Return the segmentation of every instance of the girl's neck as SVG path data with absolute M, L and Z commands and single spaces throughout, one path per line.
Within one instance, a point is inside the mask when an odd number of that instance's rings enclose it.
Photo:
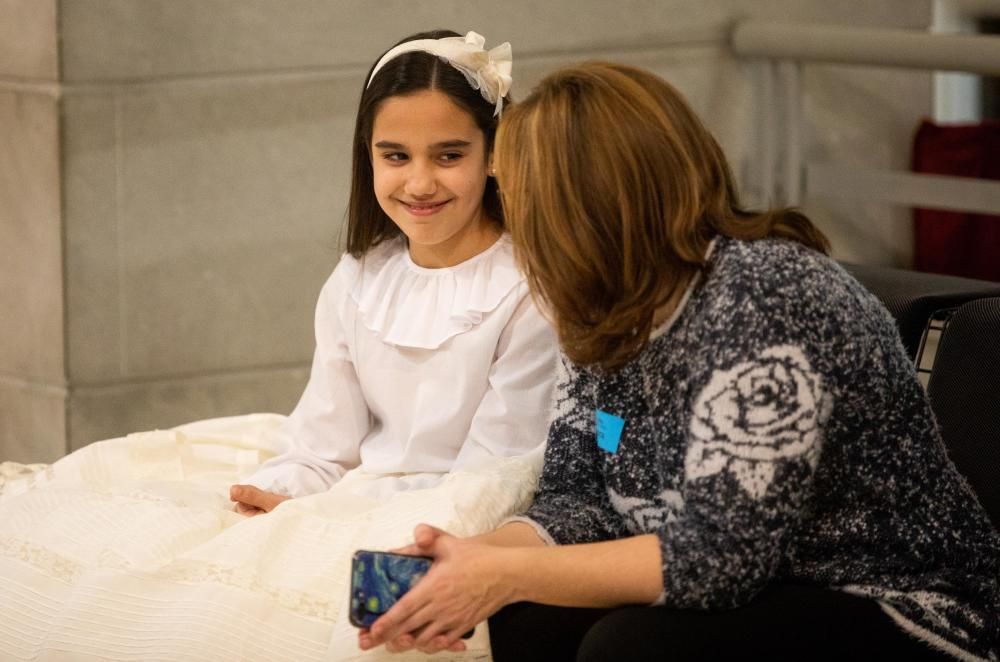
M 455 266 L 472 258 L 494 245 L 501 235 L 501 231 L 497 225 L 484 216 L 482 220 L 464 231 L 438 244 L 428 245 L 422 245 L 409 242 L 408 247 L 410 258 L 417 266 L 425 268 L 442 268 Z

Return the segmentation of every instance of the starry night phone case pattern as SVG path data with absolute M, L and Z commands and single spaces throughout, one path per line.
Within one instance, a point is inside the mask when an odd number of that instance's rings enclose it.
M 354 626 L 368 628 L 380 616 L 384 613 L 421 578 L 428 572 L 432 559 L 381 552 L 359 551 L 354 554 L 352 566 L 350 621 Z

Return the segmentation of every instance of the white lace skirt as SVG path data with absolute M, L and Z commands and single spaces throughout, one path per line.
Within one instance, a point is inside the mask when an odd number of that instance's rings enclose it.
M 235 513 L 228 499 L 228 486 L 246 477 L 278 450 L 268 445 L 282 416 L 255 415 L 198 422 L 168 431 L 141 433 L 88 446 L 51 465 L 0 465 L 0 659 L 81 660 L 303 660 L 408 659 L 410 655 L 389 656 L 381 649 L 364 655 L 356 646 L 356 631 L 347 621 L 350 556 L 358 548 L 386 549 L 410 542 L 415 524 L 427 522 L 463 536 L 488 530 L 529 503 L 541 464 L 541 451 L 519 458 L 492 461 L 433 480 L 351 472 L 329 492 L 287 502 L 270 514 L 247 519 Z M 439 659 L 489 659 L 488 630 L 483 623 L 463 654 L 442 654 Z

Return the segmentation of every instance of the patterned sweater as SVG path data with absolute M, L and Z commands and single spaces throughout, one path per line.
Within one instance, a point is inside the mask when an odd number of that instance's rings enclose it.
M 879 301 L 830 259 L 794 243 L 781 240 L 744 241 L 718 238 L 709 268 L 669 325 L 638 357 L 615 373 L 580 367 L 563 360 L 542 475 L 535 501 L 525 516 L 558 544 L 583 543 L 654 532 L 660 538 L 664 591 L 659 602 L 673 608 L 728 609 L 746 603 L 769 582 L 790 582 L 829 586 L 878 600 L 885 612 L 910 633 L 959 658 L 998 660 L 1000 645 L 1000 536 L 947 456 L 923 390 L 900 341 L 893 319 Z M 615 452 L 597 446 L 597 417 L 625 420 Z

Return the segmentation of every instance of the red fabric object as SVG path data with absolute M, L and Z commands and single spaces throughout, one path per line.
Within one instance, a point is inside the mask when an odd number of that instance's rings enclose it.
M 914 209 L 915 258 L 914 265 L 915 270 L 996 281 L 1000 281 L 1000 217 L 969 213 L 922 209 Z M 914 172 L 1000 180 L 1000 120 L 973 125 L 942 126 L 924 120 L 915 136 L 912 167 Z

